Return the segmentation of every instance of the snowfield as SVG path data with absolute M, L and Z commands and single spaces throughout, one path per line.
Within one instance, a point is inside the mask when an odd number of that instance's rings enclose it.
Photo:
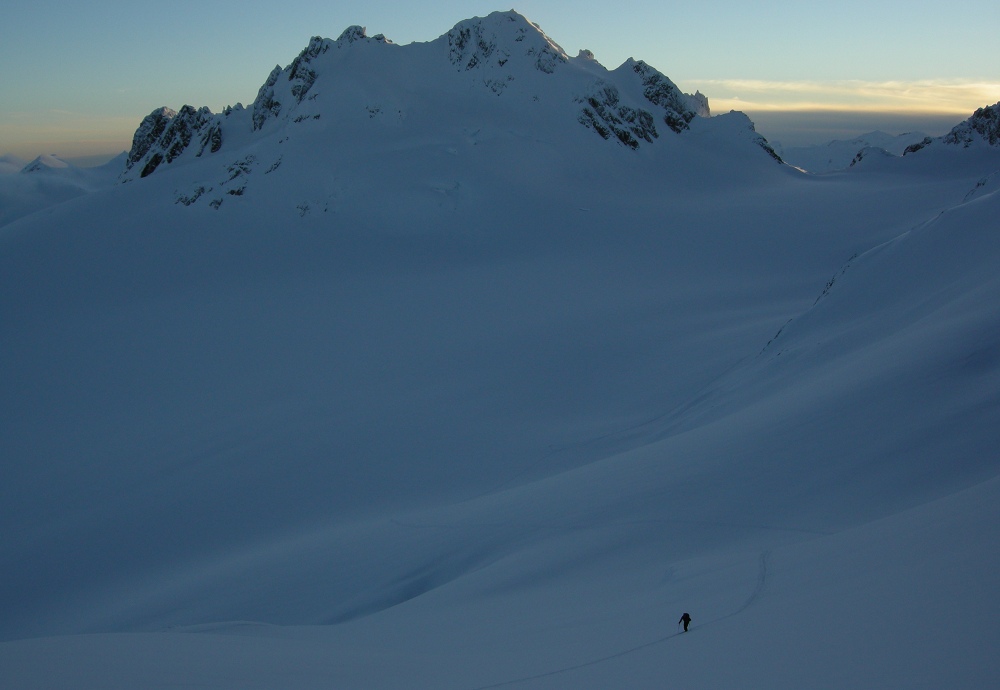
M 740 112 L 710 116 L 706 97 L 682 93 L 644 62 L 608 70 L 586 53 L 573 57 L 516 12 L 468 20 L 434 42 L 401 46 L 353 27 L 335 41 L 316 38 L 290 66 L 273 71 L 253 104 L 219 113 L 157 110 L 142 124 L 118 179 L 0 226 L 0 674 L 3 688 L 707 688 L 983 688 L 996 683 L 1000 637 L 1000 479 L 1000 148 L 972 129 L 968 143 L 937 141 L 905 156 L 866 156 L 847 170 L 812 176 L 781 162 Z M 686 610 L 694 620 L 687 634 L 676 623 Z

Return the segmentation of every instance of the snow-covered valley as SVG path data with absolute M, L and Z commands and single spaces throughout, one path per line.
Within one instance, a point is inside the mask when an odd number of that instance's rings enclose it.
M 0 574 L 0 686 L 12 688 L 610 688 L 987 687 L 997 679 L 1000 388 L 1000 150 L 975 118 L 967 139 L 935 140 L 904 156 L 865 156 L 848 170 L 813 176 L 781 163 L 742 113 L 710 116 L 705 96 L 683 94 L 659 72 L 636 60 L 610 72 L 585 52 L 573 58 L 516 12 L 463 22 L 435 42 L 400 46 L 352 27 L 336 41 L 315 39 L 289 67 L 273 71 L 253 104 L 218 113 L 157 110 L 141 125 L 120 179 L 0 226 Z M 675 623 L 685 610 L 694 618 L 688 634 Z

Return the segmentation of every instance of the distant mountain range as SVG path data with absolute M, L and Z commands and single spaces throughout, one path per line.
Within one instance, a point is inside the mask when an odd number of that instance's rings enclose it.
M 893 155 L 901 156 L 909 145 L 923 141 L 927 134 L 917 132 L 894 135 L 879 131 L 875 131 L 847 140 L 834 140 L 825 144 L 782 148 L 778 151 L 786 163 L 812 173 L 825 173 L 849 168 L 860 151 L 867 148 L 881 149 Z

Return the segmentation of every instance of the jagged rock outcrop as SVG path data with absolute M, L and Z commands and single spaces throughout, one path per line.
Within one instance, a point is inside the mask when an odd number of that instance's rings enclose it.
M 945 145 L 960 146 L 966 149 L 979 140 L 990 146 L 1000 147 L 1000 102 L 977 109 L 970 118 L 957 125 L 946 135 L 936 138 L 927 137 L 922 141 L 906 148 L 904 155 L 915 153 L 938 141 Z
M 660 72 L 643 61 L 629 60 L 619 69 L 630 70 L 641 79 L 644 96 L 649 102 L 663 110 L 663 120 L 671 130 L 678 133 L 688 128 L 690 122 L 695 116 L 710 117 L 710 111 L 707 98 L 699 92 L 694 95 L 684 94 L 673 82 Z
M 667 77 L 644 62 L 629 59 L 614 73 L 638 80 L 647 108 L 623 103 L 619 89 L 605 80 L 596 81 L 591 92 L 578 99 L 583 105 L 578 121 L 604 138 L 613 139 L 633 149 L 639 148 L 640 140 L 650 143 L 659 136 L 657 124 L 664 125 L 676 134 L 688 130 L 690 121 L 699 116 L 708 117 L 710 112 L 707 98 L 698 92 L 694 95 L 685 94 Z
M 159 140 L 172 120 L 178 112 L 166 107 L 161 107 L 152 112 L 144 118 L 134 134 L 132 145 L 126 160 L 126 169 L 130 168 L 144 158 Z
M 132 147 L 127 157 L 123 180 L 133 179 L 130 173 L 138 168 L 140 179 L 152 173 L 163 163 L 171 163 L 184 153 L 194 142 L 198 143 L 196 156 L 201 156 L 207 151 L 214 153 L 222 148 L 223 134 L 220 116 L 214 115 L 207 107 L 195 108 L 186 104 L 179 112 L 163 106 L 146 116 L 134 135 Z
M 992 146 L 1000 146 L 1000 101 L 996 104 L 977 109 L 971 117 L 951 130 L 942 140 L 944 144 L 960 145 L 966 147 L 970 146 L 976 139 L 980 139 Z

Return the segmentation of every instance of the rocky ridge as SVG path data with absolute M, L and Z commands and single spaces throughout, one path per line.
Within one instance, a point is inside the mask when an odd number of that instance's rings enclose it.
M 916 144 L 911 145 L 905 150 L 904 155 L 914 153 L 930 145 L 937 143 L 965 148 L 969 148 L 978 142 L 995 147 L 1000 147 L 1000 102 L 977 109 L 970 118 L 957 125 L 947 134 L 941 137 L 934 138 L 928 137 Z
M 514 83 L 530 74 L 557 79 L 565 67 L 577 66 L 567 78 L 585 84 L 576 91 L 577 121 L 601 137 L 632 149 L 654 142 L 664 132 L 683 133 L 695 117 L 709 117 L 708 99 L 700 93 L 686 95 L 667 77 L 644 62 L 630 59 L 615 71 L 604 70 L 588 50 L 573 59 L 540 28 L 512 10 L 463 21 L 431 44 L 447 57 L 441 68 L 468 75 L 489 92 L 501 97 Z M 396 46 L 381 33 L 370 38 L 363 26 L 350 26 L 335 41 L 316 36 L 287 67 L 274 66 L 250 107 L 238 104 L 214 115 L 207 107 L 158 108 L 145 117 L 137 129 L 120 179 L 125 182 L 142 178 L 181 158 L 193 159 L 223 151 L 234 134 L 241 141 L 277 122 L 297 123 L 323 116 L 315 107 L 307 113 L 303 105 L 317 97 L 315 85 L 337 70 L 324 63 L 330 51 L 351 51 L 359 44 Z M 372 106 L 365 105 L 371 117 Z

